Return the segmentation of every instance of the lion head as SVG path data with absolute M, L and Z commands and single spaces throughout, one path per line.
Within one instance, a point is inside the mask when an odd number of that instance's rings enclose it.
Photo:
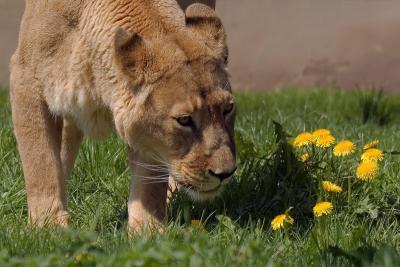
M 170 174 L 193 198 L 204 199 L 218 195 L 236 170 L 234 137 L 235 103 L 226 69 L 227 59 L 227 50 L 224 30 L 221 22 L 211 8 L 200 4 L 193 4 L 186 11 L 186 24 L 184 30 L 174 33 L 155 33 L 144 36 L 119 29 L 115 37 L 115 57 L 119 71 L 119 80 L 124 81 L 127 89 L 118 98 L 120 103 L 114 110 L 116 127 L 119 133 L 133 149 L 149 158 L 167 163 Z

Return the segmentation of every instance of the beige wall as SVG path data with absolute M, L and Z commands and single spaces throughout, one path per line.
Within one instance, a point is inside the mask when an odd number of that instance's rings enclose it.
M 366 86 L 381 87 L 394 90 L 400 88 L 400 32 L 400 0 L 337 0 L 333 1 L 313 0 L 217 0 L 217 9 L 227 29 L 230 49 L 230 68 L 235 88 L 267 89 L 287 85 L 333 84 L 347 87 Z M 24 4 L 23 0 L 0 0 L 0 83 L 8 84 L 8 60 L 16 44 L 18 27 Z
M 319 84 L 317 85 L 334 84 L 346 87 L 367 86 L 381 87 L 394 90 L 400 90 L 400 0 L 335 0 L 331 1 L 319 0 L 220 0 L 217 4 L 217 9 L 222 17 L 227 29 L 231 53 L 231 72 L 235 86 L 241 88 L 254 88 L 263 89 L 291 84 L 300 85 Z
M 18 36 L 18 30 L 21 16 L 22 16 L 24 5 L 24 0 L 0 0 L 0 85 L 8 85 L 9 73 L 8 69 L 9 61 L 10 57 L 14 50 L 17 42 Z

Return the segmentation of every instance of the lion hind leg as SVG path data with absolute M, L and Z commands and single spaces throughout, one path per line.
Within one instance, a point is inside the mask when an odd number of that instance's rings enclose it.
M 61 146 L 61 150 L 60 154 L 64 177 L 66 180 L 70 175 L 75 161 L 78 154 L 80 145 L 83 139 L 83 135 L 76 125 L 73 121 L 68 119 L 64 119 L 63 123 L 62 134 Z

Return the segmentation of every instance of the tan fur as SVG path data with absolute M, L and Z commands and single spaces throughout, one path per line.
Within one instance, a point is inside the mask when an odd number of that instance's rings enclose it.
M 13 122 L 24 173 L 28 200 L 30 222 L 39 226 L 55 223 L 66 226 L 68 222 L 66 191 L 66 179 L 70 173 L 83 137 L 104 138 L 114 129 L 129 146 L 129 157 L 132 170 L 132 186 L 128 204 L 130 229 L 134 230 L 153 225 L 161 225 L 164 219 L 167 193 L 167 175 L 171 177 L 194 197 L 202 199 L 216 196 L 229 179 L 220 180 L 213 173 L 228 173 L 235 169 L 235 153 L 233 133 L 235 111 L 230 109 L 233 99 L 226 70 L 227 50 L 225 42 L 225 34 L 220 21 L 212 9 L 200 4 L 195 4 L 188 7 L 185 15 L 174 0 L 27 0 L 20 32 L 19 45 L 11 60 L 11 95 Z M 181 126 L 176 119 L 189 114 L 195 126 Z M 187 7 L 187 1 L 182 1 L 181 5 Z

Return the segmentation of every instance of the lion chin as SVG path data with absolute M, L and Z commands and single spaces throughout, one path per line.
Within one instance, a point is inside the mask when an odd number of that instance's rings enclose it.
M 213 188 L 211 189 L 205 190 L 201 190 L 197 188 L 189 183 L 184 183 L 180 182 L 172 177 L 172 181 L 170 181 L 170 185 L 173 190 L 178 189 L 183 192 L 191 199 L 196 202 L 200 202 L 211 201 L 217 197 L 221 195 L 224 190 L 226 185 L 230 182 L 231 178 L 227 180 L 222 182 Z
M 197 202 L 201 202 L 210 201 L 221 195 L 221 194 L 224 190 L 224 188 L 225 186 L 221 184 L 216 188 L 212 190 L 208 191 L 201 191 L 188 188 L 183 188 L 183 191 L 193 200 Z

